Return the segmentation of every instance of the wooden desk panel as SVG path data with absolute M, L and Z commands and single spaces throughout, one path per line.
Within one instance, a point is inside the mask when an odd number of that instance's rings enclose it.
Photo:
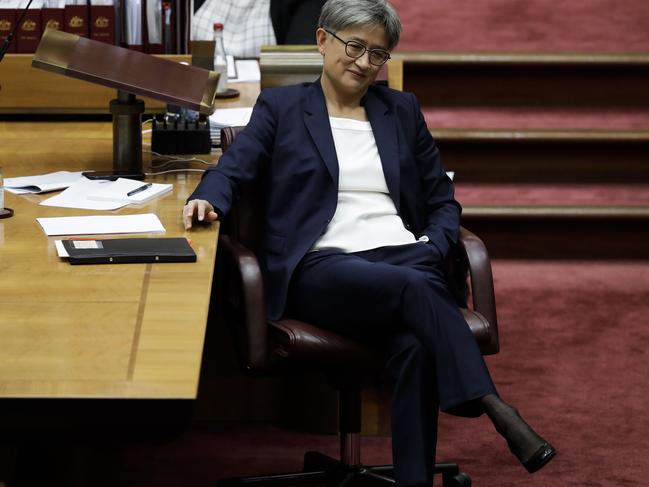
M 0 221 L 0 334 L 3 338 L 3 351 L 0 363 L 0 397 L 46 398 L 52 397 L 192 399 L 196 397 L 216 248 L 218 224 L 204 227 L 187 234 L 181 225 L 180 212 L 184 202 L 199 181 L 200 173 L 179 173 L 155 177 L 156 182 L 174 182 L 174 191 L 140 208 L 123 208 L 110 214 L 157 213 L 167 231 L 165 236 L 188 236 L 198 256 L 198 263 L 71 266 L 56 255 L 53 238 L 46 237 L 36 221 L 36 217 L 106 214 L 102 212 L 39 206 L 38 202 L 51 195 L 5 195 L 5 204 L 15 210 L 15 217 Z M 0 161 L 6 177 L 62 170 L 109 169 L 112 163 L 112 132 L 110 123 L 26 123 L 0 123 L 3 142 L 0 146 Z

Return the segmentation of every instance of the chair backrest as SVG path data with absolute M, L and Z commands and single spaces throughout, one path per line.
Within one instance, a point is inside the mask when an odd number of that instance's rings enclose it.
M 283 86 L 314 81 L 319 77 L 322 71 L 323 61 L 316 45 L 285 45 L 281 46 L 263 46 L 260 55 L 260 83 L 262 89 L 277 86 Z
M 230 212 L 222 222 L 222 231 L 243 244 L 247 248 L 255 252 L 260 248 L 262 233 L 264 227 L 262 207 L 265 190 L 263 184 L 264 177 L 262 173 L 257 179 L 240 186 L 236 195 Z M 221 129 L 221 143 L 222 151 L 225 152 L 232 144 L 237 135 L 246 127 L 226 127 Z

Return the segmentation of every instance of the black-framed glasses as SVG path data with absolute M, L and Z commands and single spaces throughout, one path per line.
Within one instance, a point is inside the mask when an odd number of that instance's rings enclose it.
M 373 65 L 380 66 L 386 63 L 391 57 L 389 52 L 383 49 L 369 49 L 361 43 L 353 40 L 345 41 L 339 37 L 333 32 L 327 29 L 323 29 L 328 33 L 340 41 L 345 45 L 345 51 L 347 55 L 352 58 L 357 59 L 363 56 L 367 51 L 369 54 L 369 62 Z

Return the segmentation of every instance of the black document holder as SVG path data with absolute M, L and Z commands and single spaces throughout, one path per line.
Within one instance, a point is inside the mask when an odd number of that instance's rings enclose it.
M 70 264 L 100 264 L 178 262 L 196 262 L 196 255 L 185 238 L 123 238 L 118 239 L 74 240 L 63 240 L 63 245 L 68 253 Z M 92 247 L 96 245 L 97 248 L 76 248 L 75 241 L 86 247 Z

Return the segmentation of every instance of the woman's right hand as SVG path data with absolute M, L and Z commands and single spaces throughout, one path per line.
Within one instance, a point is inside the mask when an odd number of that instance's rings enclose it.
M 212 222 L 218 220 L 218 215 L 211 204 L 207 200 L 196 199 L 188 202 L 183 208 L 182 217 L 183 223 L 186 230 L 190 230 L 194 221 L 203 222 Z

